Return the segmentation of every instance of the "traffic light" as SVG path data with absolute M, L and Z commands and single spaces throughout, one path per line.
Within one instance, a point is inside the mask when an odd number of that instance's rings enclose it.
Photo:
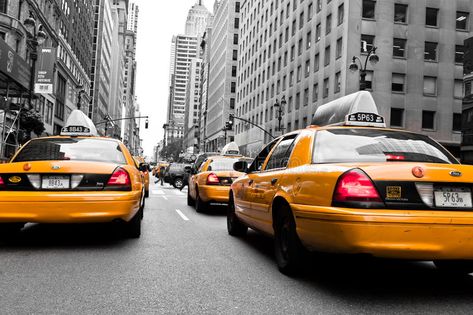
M 233 124 L 233 122 L 231 121 L 226 121 L 225 124 L 225 129 L 228 130 L 232 130 Z
M 147 118 L 145 121 L 145 129 L 148 129 L 148 126 L 149 122 Z

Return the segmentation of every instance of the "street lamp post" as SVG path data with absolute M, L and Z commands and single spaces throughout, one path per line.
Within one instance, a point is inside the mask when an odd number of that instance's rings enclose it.
M 30 58 L 32 61 L 31 71 L 30 78 L 30 86 L 29 95 L 30 99 L 29 102 L 30 108 L 33 108 L 33 103 L 32 105 L 34 90 L 34 80 L 36 68 L 36 62 L 38 58 L 38 53 L 37 48 L 44 43 L 47 37 L 46 33 L 42 29 L 42 24 L 37 25 L 35 20 L 31 12 L 30 15 L 23 23 L 28 33 L 28 37 L 27 41 L 30 45 L 32 49 L 30 53 Z
M 278 131 L 282 132 L 282 128 L 281 124 L 284 108 L 286 104 L 285 96 L 283 95 L 280 103 L 276 98 L 276 101 L 274 105 L 275 108 L 276 106 L 276 112 L 275 110 L 276 117 L 278 120 Z
M 379 62 L 379 58 L 376 52 L 377 47 L 373 46 L 372 47 L 369 51 L 364 63 L 363 63 L 359 57 L 355 56 L 352 57 L 352 61 L 350 65 L 349 66 L 349 70 L 353 72 L 357 71 L 358 69 L 360 72 L 360 78 L 359 85 L 360 85 L 359 89 L 361 90 L 365 90 L 366 88 L 366 76 L 367 72 L 366 72 L 368 60 L 374 66 L 375 64 Z M 357 61 L 359 62 L 359 66 L 358 67 Z

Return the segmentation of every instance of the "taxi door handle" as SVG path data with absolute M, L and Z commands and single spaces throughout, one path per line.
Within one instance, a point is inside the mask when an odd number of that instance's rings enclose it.
M 253 184 L 253 180 L 251 178 L 248 183 L 248 186 L 251 186 Z
M 271 181 L 271 185 L 275 185 L 278 179 L 277 178 L 273 178 Z

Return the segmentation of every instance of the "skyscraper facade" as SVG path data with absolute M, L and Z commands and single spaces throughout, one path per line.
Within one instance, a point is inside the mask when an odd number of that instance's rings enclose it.
M 363 62 L 374 45 L 379 61 L 375 66 L 368 63 L 366 79 L 367 89 L 371 90 L 382 115 L 386 117 L 388 126 L 420 132 L 436 138 L 458 156 L 460 143 L 459 118 L 461 113 L 463 40 L 472 32 L 471 18 L 473 10 L 472 1 L 458 0 L 445 2 L 396 0 L 392 1 L 359 0 L 303 1 L 279 0 L 275 1 L 247 1 L 242 2 L 236 115 L 247 119 L 274 134 L 278 126 L 277 111 L 274 105 L 284 97 L 287 103 L 283 111 L 282 124 L 285 132 L 307 126 L 315 110 L 318 106 L 341 96 L 358 91 L 360 78 L 359 73 L 347 70 L 355 55 Z M 269 138 L 263 132 L 248 124 L 236 122 L 236 139 L 246 154 L 255 154 Z
M 189 75 L 186 92 L 185 108 L 184 131 L 184 140 L 183 147 L 187 153 L 197 153 L 199 148 L 199 140 L 200 136 L 199 131 L 199 113 L 201 89 L 201 69 L 202 59 L 196 58 L 191 60 L 189 68 Z
M 203 5 L 201 0 L 199 0 L 189 11 L 186 22 L 185 31 L 185 35 L 192 36 L 202 36 L 206 28 L 211 15 L 207 8 Z

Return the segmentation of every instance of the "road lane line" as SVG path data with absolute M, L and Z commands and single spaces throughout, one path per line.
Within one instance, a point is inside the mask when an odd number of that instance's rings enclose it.
M 165 196 L 161 196 L 166 200 L 167 200 L 169 199 Z
M 176 209 L 176 211 L 179 215 L 184 221 L 189 221 L 189 217 L 188 219 L 179 209 Z

